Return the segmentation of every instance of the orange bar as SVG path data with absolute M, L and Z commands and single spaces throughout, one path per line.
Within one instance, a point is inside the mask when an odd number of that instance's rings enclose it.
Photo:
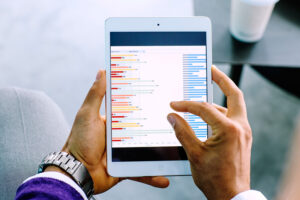
M 111 66 L 111 68 L 130 68 L 127 66 Z
M 114 137 L 112 138 L 117 140 L 120 139 L 131 139 L 131 137 Z
M 131 113 L 133 111 L 114 111 L 111 113 Z

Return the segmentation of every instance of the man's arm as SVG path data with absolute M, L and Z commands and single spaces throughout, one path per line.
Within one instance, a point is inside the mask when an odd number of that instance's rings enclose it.
M 62 150 L 63 151 L 73 156 L 85 166 L 91 176 L 93 181 L 95 194 L 104 192 L 123 180 L 125 178 L 112 177 L 107 172 L 106 146 L 105 137 L 105 117 L 101 116 L 99 112 L 106 89 L 106 80 L 105 71 L 100 70 L 93 85 L 89 91 L 85 99 L 83 104 L 79 110 L 76 117 L 70 134 Z M 20 194 L 24 195 L 27 194 L 27 199 L 36 199 L 31 196 L 34 187 L 34 195 L 39 196 L 41 195 L 46 197 L 43 199 L 52 199 L 50 195 L 61 195 L 62 191 L 61 186 L 67 184 L 74 189 L 71 185 L 58 179 L 58 182 L 56 177 L 51 177 L 51 180 L 44 177 L 43 178 L 39 177 L 38 179 L 33 179 L 33 181 L 23 183 L 17 191 L 17 198 L 23 199 L 19 197 Z M 155 187 L 166 188 L 169 184 L 169 180 L 164 177 L 137 177 L 129 179 L 141 182 Z M 69 175 L 57 167 L 49 167 L 44 170 L 50 172 L 50 171 L 60 173 L 64 178 Z M 51 190 L 46 190 L 45 185 L 51 187 Z M 75 198 L 62 198 L 65 199 L 78 199 L 74 197 Z M 80 193 L 76 188 L 74 190 Z M 69 192 L 67 189 L 66 194 Z
M 48 199 L 67 200 L 65 199 L 74 200 L 88 200 L 85 194 L 81 188 L 68 176 L 63 173 L 55 172 L 43 172 L 45 173 L 38 174 L 29 178 L 24 181 L 22 185 L 18 188 L 15 200 L 21 200 L 28 199 L 33 200 Z

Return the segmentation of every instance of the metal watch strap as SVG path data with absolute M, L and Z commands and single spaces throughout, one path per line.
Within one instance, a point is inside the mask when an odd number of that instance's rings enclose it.
M 55 152 L 48 154 L 42 161 L 40 165 L 39 164 L 38 173 L 39 173 L 43 172 L 46 167 L 52 165 L 56 166 L 60 168 L 69 174 L 79 186 L 80 186 L 87 196 L 89 200 L 92 196 L 94 191 L 92 178 L 87 170 L 84 165 L 69 154 L 65 152 Z

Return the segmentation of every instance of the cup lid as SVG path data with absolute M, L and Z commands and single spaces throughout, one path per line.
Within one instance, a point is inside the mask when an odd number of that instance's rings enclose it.
M 259 6 L 265 6 L 273 4 L 275 4 L 280 0 L 240 0 L 242 1 L 249 4 Z

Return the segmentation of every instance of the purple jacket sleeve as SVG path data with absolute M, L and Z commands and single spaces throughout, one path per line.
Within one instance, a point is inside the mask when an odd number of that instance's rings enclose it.
M 83 200 L 82 196 L 73 188 L 69 185 L 59 180 L 58 180 L 51 178 L 41 177 L 39 178 L 35 178 L 28 181 L 22 184 L 18 189 L 16 195 L 16 200 L 55 200 Z

